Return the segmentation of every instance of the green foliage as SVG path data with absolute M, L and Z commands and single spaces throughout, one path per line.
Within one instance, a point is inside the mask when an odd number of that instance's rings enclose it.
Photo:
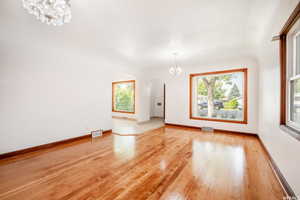
M 134 91 L 132 85 L 128 84 L 120 84 L 116 86 L 115 91 L 115 105 L 114 105 L 116 110 L 121 111 L 133 112 L 134 100 Z
M 233 87 L 232 87 L 228 97 L 229 97 L 230 100 L 233 99 L 237 98 L 241 96 L 240 92 L 236 84 L 234 84 Z
M 294 91 L 297 93 L 300 93 L 300 79 L 295 80 L 293 81 L 294 83 L 294 89 L 295 87 Z
M 221 81 L 217 81 L 215 84 L 214 93 L 214 97 L 212 97 L 216 100 L 220 100 L 224 98 L 225 96 L 225 94 L 226 90 L 222 87 L 224 83 Z
M 222 81 L 226 84 L 230 84 L 231 85 L 232 84 L 231 79 L 232 81 L 232 74 L 227 74 L 223 75 L 218 75 L 217 74 L 216 79 Z
M 238 103 L 237 99 L 233 99 L 229 101 L 224 103 L 224 109 L 236 109 L 238 107 Z
M 202 79 L 199 79 L 198 86 L 197 90 L 199 95 L 206 96 L 207 96 L 207 89 Z
M 232 79 L 232 75 L 217 75 L 219 76 L 215 76 L 207 78 L 207 79 L 210 83 L 214 81 L 215 81 L 215 84 L 211 87 L 213 87 L 213 99 L 218 100 L 224 99 L 225 95 L 226 90 L 222 87 L 226 84 L 232 84 L 231 79 Z M 206 96 L 208 95 L 207 91 L 207 87 L 204 82 L 203 79 L 204 78 L 200 78 L 198 82 L 198 86 L 197 89 L 198 95 Z

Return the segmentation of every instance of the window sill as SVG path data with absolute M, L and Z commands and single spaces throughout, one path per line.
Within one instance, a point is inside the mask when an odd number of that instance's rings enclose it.
M 280 125 L 280 129 L 285 132 L 292 136 L 294 138 L 300 141 L 300 131 L 297 130 L 286 125 Z

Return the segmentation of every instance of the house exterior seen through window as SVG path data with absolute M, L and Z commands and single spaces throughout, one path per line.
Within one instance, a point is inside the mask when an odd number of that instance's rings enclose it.
M 190 101 L 190 118 L 193 119 L 217 121 L 237 123 L 247 123 L 247 69 L 238 69 L 234 70 L 223 71 L 194 74 L 190 74 L 190 94 L 191 92 Z

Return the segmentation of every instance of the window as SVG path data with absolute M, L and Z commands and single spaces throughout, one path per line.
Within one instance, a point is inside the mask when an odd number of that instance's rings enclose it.
M 300 140 L 300 2 L 298 4 L 284 25 L 279 35 L 274 37 L 273 40 L 280 39 L 280 81 L 281 79 L 280 86 L 280 123 L 282 130 L 288 133 L 292 136 L 299 140 Z
M 135 112 L 135 83 L 136 82 L 133 80 L 128 81 L 112 82 L 112 111 L 114 112 L 133 113 Z
M 287 100 L 287 110 L 288 108 L 287 115 L 287 119 L 286 123 L 291 127 L 300 130 L 300 29 L 300 22 L 295 24 L 293 28 L 288 32 L 287 37 L 287 70 L 288 74 L 287 79 L 287 95 L 288 93 Z
M 196 74 L 190 74 L 190 119 L 216 121 L 236 123 L 247 123 L 247 69 L 238 69 L 234 70 L 222 71 Z

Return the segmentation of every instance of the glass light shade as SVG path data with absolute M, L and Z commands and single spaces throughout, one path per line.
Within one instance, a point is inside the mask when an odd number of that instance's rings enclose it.
M 179 75 L 182 73 L 182 69 L 180 67 L 176 67 L 176 74 Z
M 175 75 L 176 70 L 175 67 L 171 67 L 169 70 L 169 72 L 171 75 Z
M 70 22 L 72 17 L 71 12 L 71 6 L 69 2 L 69 0 L 22 0 L 24 9 L 25 9 L 29 12 L 27 13 L 34 15 L 40 21 L 49 25 L 55 25 L 53 26 L 62 25 Z
M 176 66 L 177 67 L 172 67 L 169 69 L 169 73 L 174 76 L 178 76 L 179 75 L 182 73 L 182 69 L 180 67 Z

